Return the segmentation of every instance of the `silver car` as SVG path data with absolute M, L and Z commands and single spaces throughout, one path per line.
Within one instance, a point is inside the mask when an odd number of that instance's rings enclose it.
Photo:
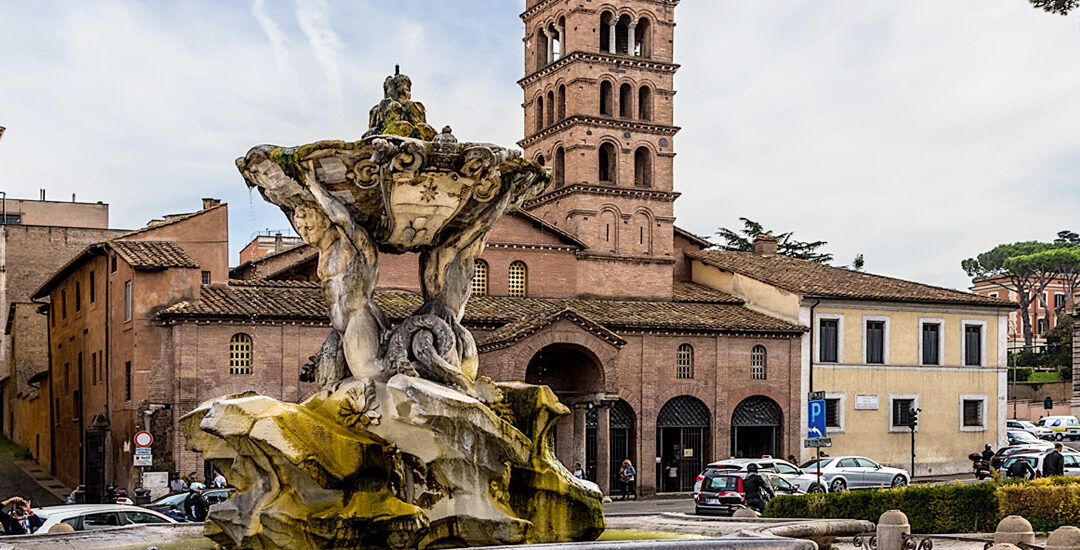
M 1040 439 L 1050 440 L 1052 436 L 1052 431 L 1042 426 L 1037 426 L 1033 423 L 1027 420 L 1009 419 L 1007 422 L 1007 429 L 1011 430 L 1025 431 Z
M 830 491 L 842 491 L 846 489 L 890 487 L 901 487 L 910 484 L 910 475 L 906 470 L 883 466 L 867 458 L 858 456 L 840 456 L 838 457 L 824 457 L 820 459 L 820 471 Z M 816 459 L 802 465 L 801 470 L 810 473 L 816 473 L 819 466 Z

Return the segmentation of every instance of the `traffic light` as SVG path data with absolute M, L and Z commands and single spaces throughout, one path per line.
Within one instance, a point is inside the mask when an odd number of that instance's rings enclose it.
M 921 410 L 921 409 L 913 407 L 909 409 L 909 416 L 908 427 L 913 431 L 917 428 L 918 424 L 918 414 Z

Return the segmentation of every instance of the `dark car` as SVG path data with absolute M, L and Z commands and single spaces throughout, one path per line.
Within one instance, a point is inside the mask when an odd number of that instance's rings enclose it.
M 156 511 L 174 518 L 184 517 L 183 504 L 189 492 L 185 491 L 171 494 L 161 498 L 143 507 Z M 235 493 L 235 489 L 231 488 L 212 488 L 201 490 L 201 493 L 211 506 L 217 503 L 227 500 Z
M 737 510 L 745 506 L 745 500 L 744 480 L 748 473 L 743 471 L 721 470 L 705 471 L 700 490 L 695 496 L 695 513 L 700 515 L 711 514 L 730 516 Z M 779 475 L 769 473 L 760 474 L 773 488 L 776 494 L 799 494 L 803 492 Z
M 1012 454 L 1020 452 L 1028 452 L 1047 451 L 1053 448 L 1053 445 L 1049 443 L 1038 443 L 1040 444 L 1022 445 L 1016 445 L 1004 446 L 1000 448 L 991 459 L 991 467 L 995 469 L 1000 469 L 1002 465 Z

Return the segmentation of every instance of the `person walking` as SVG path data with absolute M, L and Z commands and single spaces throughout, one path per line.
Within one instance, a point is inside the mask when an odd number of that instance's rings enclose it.
M 1058 442 L 1054 444 L 1054 450 L 1047 454 L 1043 461 L 1043 469 L 1042 473 L 1043 477 L 1064 475 L 1064 459 L 1061 453 L 1063 447 L 1062 443 Z
M 744 478 L 743 483 L 747 507 L 751 508 L 759 513 L 763 512 L 768 501 L 775 496 L 773 489 L 767 480 L 766 480 L 758 474 L 758 465 L 752 463 L 747 466 L 748 475 Z
M 635 487 L 636 477 L 636 471 L 629 459 L 624 459 L 619 471 L 619 479 L 621 487 L 621 495 L 620 500 L 624 500 L 632 495 L 635 500 L 637 495 Z

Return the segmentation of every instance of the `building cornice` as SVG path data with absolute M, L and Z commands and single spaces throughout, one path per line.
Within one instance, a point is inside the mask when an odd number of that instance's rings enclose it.
M 578 251 L 575 255 L 582 259 L 593 260 L 638 263 L 650 263 L 667 265 L 675 263 L 675 259 L 671 257 L 664 257 L 620 254 L 590 251 Z
M 673 74 L 680 68 L 679 64 L 657 60 L 651 58 L 603 52 L 587 52 L 575 51 L 520 79 L 517 83 L 523 88 L 546 76 L 558 71 L 565 67 L 577 62 L 583 62 L 595 64 L 606 64 L 623 68 L 629 68 L 668 74 Z
M 527 21 L 549 7 L 565 0 L 543 0 L 531 8 L 526 10 L 519 15 L 523 21 Z M 676 7 L 680 0 L 652 0 L 652 3 L 664 6 Z M 570 11 L 578 11 L 595 12 L 595 9 L 586 9 L 578 7 Z
M 517 142 L 520 147 L 528 147 L 550 136 L 577 125 L 587 125 L 595 127 L 654 134 L 662 136 L 674 136 L 681 128 L 677 126 L 647 123 L 639 120 L 613 118 L 576 114 L 570 116 L 527 137 Z
M 607 196 L 615 196 L 671 202 L 675 201 L 681 194 L 677 192 L 659 190 L 647 188 L 605 186 L 582 183 L 575 183 L 553 190 L 525 203 L 523 208 L 530 209 L 564 197 L 576 193 Z

